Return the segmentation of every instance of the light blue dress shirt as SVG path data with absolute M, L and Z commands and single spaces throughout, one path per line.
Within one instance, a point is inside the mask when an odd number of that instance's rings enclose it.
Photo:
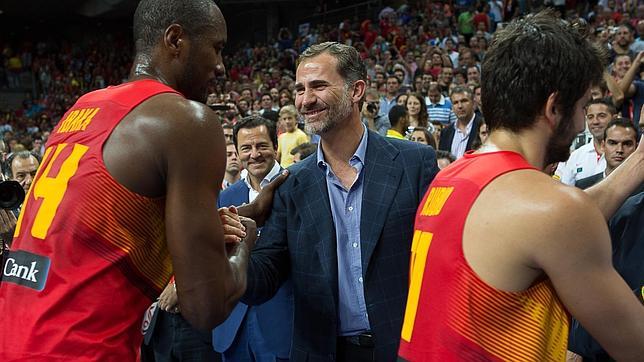
M 328 192 L 336 236 L 339 296 L 338 311 L 338 335 L 343 336 L 351 336 L 370 329 L 364 293 L 364 278 L 362 269 L 361 252 L 360 225 L 365 159 L 367 144 L 368 133 L 363 125 L 364 132 L 360 144 L 348 163 L 357 170 L 357 177 L 352 186 L 347 190 L 334 174 L 331 168 L 325 161 L 320 142 L 317 152 L 317 164 L 325 173 Z

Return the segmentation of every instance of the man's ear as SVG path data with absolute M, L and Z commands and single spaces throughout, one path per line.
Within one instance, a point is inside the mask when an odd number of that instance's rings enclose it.
M 544 107 L 543 115 L 548 122 L 550 127 L 554 132 L 561 118 L 560 110 L 558 109 L 557 100 L 558 95 L 556 92 L 551 94 L 548 98 Z
M 178 57 L 186 45 L 185 33 L 181 25 L 177 24 L 172 24 L 165 30 L 163 39 L 165 48 L 169 50 L 174 57 Z
M 354 83 L 354 88 L 351 96 L 353 101 L 353 102 L 358 103 L 363 97 L 366 90 L 366 82 L 363 80 L 359 80 Z

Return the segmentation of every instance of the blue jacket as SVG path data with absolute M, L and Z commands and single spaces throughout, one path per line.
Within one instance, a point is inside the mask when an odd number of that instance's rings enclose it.
M 250 304 L 262 303 L 274 296 L 283 282 L 290 278 L 293 282 L 294 298 L 294 330 L 291 361 L 331 361 L 336 359 L 338 327 L 338 279 L 336 245 L 336 237 L 324 172 L 318 167 L 316 157 L 312 156 L 289 167 L 290 175 L 275 194 L 272 212 L 251 255 L 247 290 L 242 300 Z M 409 265 L 416 210 L 438 169 L 434 150 L 430 147 L 404 140 L 386 139 L 369 130 L 365 162 L 361 222 L 361 251 L 365 298 L 371 330 L 374 336 L 375 346 L 374 353 L 377 361 L 396 361 L 409 284 Z
M 281 358 L 289 358 L 293 326 L 293 290 L 291 281 L 286 281 L 273 298 L 260 305 L 250 307 L 243 303 L 239 302 L 226 321 L 213 330 L 213 346 L 216 351 L 222 353 L 229 349 L 233 343 L 249 309 L 253 307 L 258 319 L 258 333 L 262 335 L 271 352 Z M 220 193 L 217 207 L 238 206 L 249 202 L 248 195 L 249 190 L 244 180 L 240 180 Z

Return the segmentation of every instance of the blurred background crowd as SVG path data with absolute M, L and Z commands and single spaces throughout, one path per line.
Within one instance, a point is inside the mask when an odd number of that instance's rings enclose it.
M 217 106 L 224 124 L 235 124 L 241 117 L 253 114 L 262 115 L 278 123 L 278 133 L 284 132 L 279 109 L 293 103 L 295 61 L 299 53 L 312 44 L 330 40 L 352 45 L 358 49 L 368 68 L 369 88 L 363 107 L 363 120 L 368 126 L 384 135 L 393 127 L 388 113 L 396 103 L 406 108 L 408 123 L 402 133 L 403 137 L 431 144 L 458 157 L 450 147 L 440 145 L 440 131 L 462 118 L 465 126 L 474 113 L 480 118 L 480 64 L 496 31 L 513 18 L 544 7 L 554 7 L 568 21 L 585 20 L 588 34 L 609 51 L 611 56 L 604 87 L 598 90 L 598 97 L 608 96 L 624 117 L 629 118 L 637 125 L 644 92 L 640 92 L 639 52 L 644 50 L 644 5 L 635 0 L 565 1 L 456 0 L 452 1 L 370 1 L 358 3 L 330 1 L 314 2 L 313 12 L 318 16 L 301 19 L 280 12 L 279 21 L 271 23 L 275 33 L 264 32 L 250 41 L 235 38 L 235 26 L 229 26 L 229 44 L 225 51 L 226 76 L 210 85 L 208 103 Z M 50 25 L 27 24 L 23 30 L 7 29 L 0 36 L 0 130 L 9 152 L 30 150 L 40 154 L 50 131 L 79 96 L 91 90 L 122 83 L 128 76 L 133 47 L 129 28 L 120 27 L 106 19 L 96 27 L 76 25 L 73 32 Z M 452 92 L 456 86 L 469 88 L 472 103 L 463 107 L 453 103 Z M 482 118 L 476 125 L 469 149 L 475 146 L 486 133 Z M 222 8 L 227 19 L 235 19 L 234 8 L 227 10 L 225 3 Z M 578 146 L 591 140 L 581 135 Z M 627 74 L 629 69 L 636 67 L 634 74 Z

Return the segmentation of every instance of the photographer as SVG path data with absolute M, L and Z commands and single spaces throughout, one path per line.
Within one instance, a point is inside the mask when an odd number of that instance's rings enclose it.
M 387 115 L 380 113 L 379 96 L 377 91 L 373 89 L 366 89 L 365 96 L 362 106 L 362 116 L 361 114 L 362 121 L 368 128 L 379 133 L 380 135 L 385 136 L 391 125 Z
M 27 194 L 35 176 L 39 165 L 39 159 L 35 155 L 28 151 L 20 151 L 10 155 L 6 162 L 6 180 L 10 180 L 18 182 L 23 188 L 25 195 Z M 14 209 L 0 209 L 0 235 L 3 241 L 10 243 L 13 232 L 21 206 Z

